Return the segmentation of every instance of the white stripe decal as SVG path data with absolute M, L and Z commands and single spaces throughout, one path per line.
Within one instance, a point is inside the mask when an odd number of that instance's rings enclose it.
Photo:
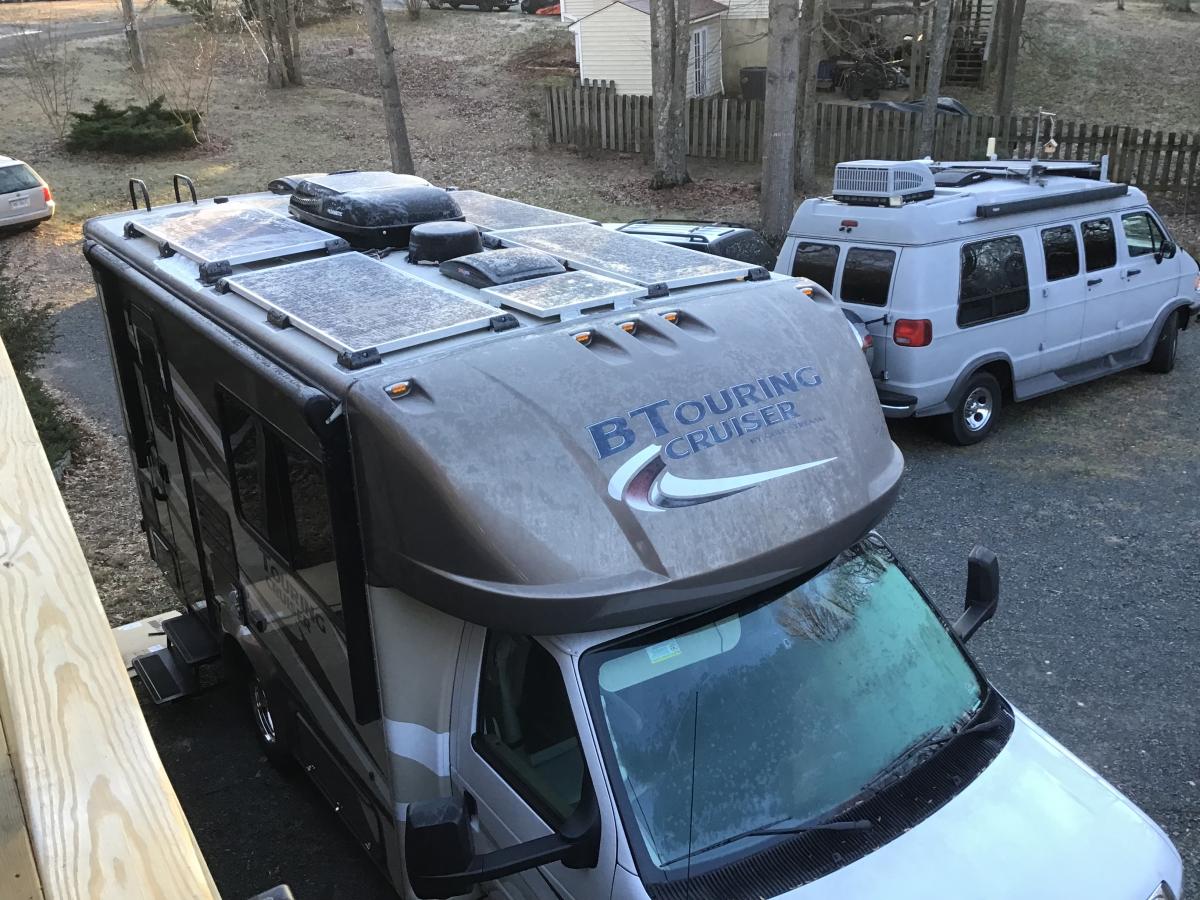
M 450 773 L 449 758 L 449 732 L 436 732 L 418 724 L 384 719 L 386 740 L 389 751 L 393 754 L 416 762 L 441 777 L 448 777 Z

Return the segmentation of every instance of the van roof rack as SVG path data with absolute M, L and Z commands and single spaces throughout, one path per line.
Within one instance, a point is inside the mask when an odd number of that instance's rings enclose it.
M 988 173 L 993 177 L 1009 177 L 1031 179 L 1052 175 L 1076 177 L 1095 180 L 1107 180 L 1108 157 L 1104 156 L 1100 161 L 1084 160 L 1016 159 L 989 159 L 978 161 L 943 161 L 931 163 L 930 168 L 936 173 L 951 170 L 969 170 Z

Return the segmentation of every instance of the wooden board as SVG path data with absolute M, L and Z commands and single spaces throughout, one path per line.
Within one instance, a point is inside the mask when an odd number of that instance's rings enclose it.
M 5 732 L 43 894 L 51 900 L 215 899 L 217 892 L 153 744 L 62 501 L 5 352 L 0 347 L 0 725 Z
M 9 900 L 42 900 L 43 896 L 33 857 L 32 850 L 3 729 L 0 726 L 0 896 Z

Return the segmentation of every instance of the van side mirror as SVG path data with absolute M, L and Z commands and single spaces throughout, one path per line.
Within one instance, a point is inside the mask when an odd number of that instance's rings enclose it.
M 1155 259 L 1157 263 L 1161 263 L 1165 259 L 1173 258 L 1176 252 L 1177 248 L 1174 242 L 1168 239 L 1164 239 L 1155 253 Z
M 404 835 L 407 874 L 414 893 L 421 898 L 448 898 L 468 893 L 477 884 L 558 861 L 569 868 L 592 868 L 597 864 L 601 832 L 599 809 L 590 783 L 585 783 L 580 801 L 575 810 L 555 833 L 500 850 L 484 854 L 475 854 L 468 806 L 474 804 L 453 797 L 409 804 Z
M 999 562 L 995 553 L 983 545 L 976 545 L 968 556 L 968 574 L 964 613 L 952 624 L 953 631 L 965 643 L 982 624 L 992 618 L 998 605 L 1000 584 Z

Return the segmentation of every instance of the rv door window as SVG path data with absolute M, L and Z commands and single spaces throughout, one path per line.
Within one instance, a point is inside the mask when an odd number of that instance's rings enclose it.
M 1089 272 L 1110 268 L 1116 264 L 1116 244 L 1112 220 L 1107 218 L 1082 222 L 1082 227 L 1086 269 Z
M 1158 224 L 1147 211 L 1123 215 L 1122 222 L 1129 256 L 1132 257 L 1155 253 L 1163 246 L 1164 235 Z
M 842 301 L 877 306 L 885 306 L 888 300 L 896 253 L 891 250 L 860 248 L 856 247 L 848 250 L 842 274 L 840 297 Z
M 961 259 L 959 305 L 957 320 L 961 328 L 1004 318 L 1025 312 L 1029 307 L 1028 273 L 1021 238 L 1015 235 L 964 244 L 961 250 Z
M 1079 272 L 1079 251 L 1075 228 L 1070 224 L 1043 230 L 1041 234 L 1045 259 L 1047 281 L 1054 281 L 1076 276 Z
M 489 632 L 483 655 L 476 733 L 472 742 L 475 749 L 551 827 L 562 824 L 578 804 L 585 775 L 585 765 L 572 711 L 559 667 L 549 652 L 529 636 Z
M 832 294 L 835 274 L 841 248 L 835 245 L 800 241 L 796 247 L 791 275 L 798 277 L 806 277 L 819 284 Z

